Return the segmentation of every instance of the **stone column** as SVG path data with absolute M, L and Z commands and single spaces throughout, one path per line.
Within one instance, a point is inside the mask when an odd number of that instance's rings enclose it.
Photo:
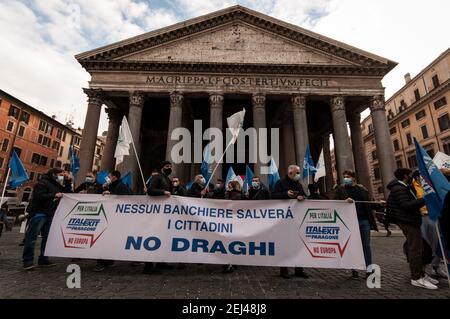
M 209 97 L 210 105 L 210 128 L 219 128 L 222 132 L 223 126 L 223 108 L 224 98 L 223 94 L 219 93 L 211 93 Z M 222 166 L 223 165 L 219 164 L 212 180 L 212 183 L 218 179 L 222 179 Z M 211 163 L 212 169 L 214 169 L 216 163 Z M 222 150 L 225 151 L 225 149 Z
M 85 175 L 88 171 L 92 170 L 92 167 L 96 144 L 97 135 L 99 124 L 99 120 L 104 97 L 103 91 L 100 89 L 85 89 L 82 90 L 88 97 L 88 105 L 82 136 L 79 155 L 80 164 L 80 168 L 77 175 L 76 186 L 84 181 Z
M 119 129 L 121 124 L 122 118 L 122 114 L 119 109 L 107 108 L 106 111 L 109 120 L 108 129 L 107 133 L 105 146 L 104 148 L 101 162 L 101 166 L 100 170 L 112 171 L 115 167 L 115 160 L 114 155 L 118 137 L 119 133 Z
M 167 144 L 166 153 L 166 160 L 173 161 L 171 157 L 171 152 L 172 148 L 178 141 L 171 141 L 171 135 L 174 129 L 181 127 L 182 123 L 182 112 L 184 97 L 182 93 L 175 91 L 170 93 L 170 114 L 168 126 Z M 172 176 L 178 176 L 179 172 L 179 165 L 173 163 Z
M 350 128 L 352 145 L 353 154 L 355 166 L 356 173 L 358 182 L 365 186 L 371 194 L 373 194 L 372 185 L 370 178 L 368 163 L 367 162 L 361 127 L 361 117 L 360 113 L 355 112 L 348 115 L 348 119 Z
M 325 177 L 325 183 L 326 195 L 330 198 L 332 198 L 334 193 L 333 188 L 335 184 L 334 182 L 332 164 L 331 154 L 330 147 L 330 136 L 331 135 L 327 134 L 323 136 L 323 151 L 325 167 L 326 174 Z
M 142 92 L 138 91 L 130 92 L 129 103 L 128 122 L 133 139 L 136 149 L 137 155 L 140 156 L 140 147 L 141 143 L 140 139 L 141 133 L 141 126 L 142 112 L 145 100 L 145 96 Z M 123 172 L 125 174 L 131 170 L 133 177 L 133 186 L 134 190 L 139 190 L 138 185 L 141 185 L 142 179 L 137 162 L 136 156 L 132 145 L 130 145 L 130 155 L 124 157 Z
M 335 150 L 335 156 L 337 164 L 338 181 L 342 181 L 342 175 L 345 170 L 355 170 L 353 160 L 352 147 L 350 142 L 350 138 L 348 132 L 345 108 L 344 97 L 340 96 L 335 96 L 330 99 L 333 123 L 334 138 Z
M 297 94 L 293 94 L 291 99 L 292 103 L 293 121 L 294 126 L 295 144 L 295 151 L 297 164 L 300 168 L 301 174 L 303 174 L 303 163 L 306 150 L 309 143 L 308 128 L 307 124 L 306 107 L 306 96 Z
M 282 133 L 283 152 L 282 152 L 284 160 L 284 171 L 279 172 L 281 177 L 287 174 L 287 169 L 289 165 L 297 164 L 298 162 L 296 159 L 295 147 L 294 128 L 294 124 L 292 120 L 293 116 L 291 105 L 288 105 L 285 111 L 283 116 L 284 120 L 281 127 Z
M 259 129 L 267 127 L 266 123 L 265 104 L 266 98 L 265 94 L 261 93 L 256 93 L 252 95 L 253 115 L 253 125 L 257 132 L 258 136 L 258 149 L 257 162 L 254 167 L 254 173 L 259 176 L 262 183 L 268 186 L 268 178 L 267 174 L 262 174 L 261 171 L 262 167 L 266 167 L 268 163 L 261 163 L 259 154 L 267 154 L 267 141 L 264 142 L 259 140 Z
M 396 166 L 393 148 L 387 118 L 385 112 L 385 104 L 383 95 L 378 95 L 371 98 L 370 107 L 375 136 L 378 159 L 379 159 L 380 169 L 381 176 L 385 198 L 387 198 L 389 191 L 385 188 L 389 182 L 394 179 L 394 173 Z

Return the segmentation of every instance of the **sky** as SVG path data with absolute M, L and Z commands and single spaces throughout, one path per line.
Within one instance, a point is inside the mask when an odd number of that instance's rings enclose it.
M 171 1 L 155 0 L 0 0 L 0 89 L 5 91 L 62 122 L 72 120 L 76 127 L 83 127 L 88 101 L 81 88 L 88 87 L 89 75 L 75 59 L 73 55 L 233 5 L 239 4 L 389 59 L 396 61 L 400 64 L 383 79 L 387 99 L 404 85 L 404 74 L 409 72 L 413 77 L 450 46 L 448 34 L 450 27 L 450 1 L 446 0 L 237 0 L 175 0 Z M 99 133 L 107 129 L 107 119 L 103 109 L 100 122 Z

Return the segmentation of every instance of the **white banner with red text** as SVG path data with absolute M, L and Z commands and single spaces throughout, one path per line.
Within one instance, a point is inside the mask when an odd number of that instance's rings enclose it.
M 178 263 L 200 263 L 246 265 L 357 269 L 366 269 L 355 205 L 341 201 L 308 201 L 286 200 L 236 201 L 192 198 L 175 196 L 165 197 L 64 194 L 53 219 L 45 253 L 47 256 L 79 258 Z

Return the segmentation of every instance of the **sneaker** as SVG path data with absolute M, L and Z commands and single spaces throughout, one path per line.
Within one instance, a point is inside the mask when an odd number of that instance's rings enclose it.
M 309 278 L 309 274 L 308 276 L 304 271 L 305 270 L 297 270 L 296 268 L 294 275 L 295 273 L 295 277 L 297 277 L 307 279 Z
M 28 271 L 31 270 L 32 270 L 36 267 L 32 264 L 34 263 L 26 263 L 23 265 L 23 269 Z
M 287 272 L 287 268 L 284 272 L 284 270 L 280 271 L 280 276 L 284 279 L 291 279 L 291 277 L 288 271 Z
M 411 280 L 411 284 L 414 286 L 427 289 L 434 290 L 438 289 L 438 287 L 424 279 L 425 278 L 421 278 L 417 280 Z
M 433 284 L 434 285 L 438 285 L 439 283 L 439 281 L 433 278 L 427 274 L 424 277 L 425 280 Z
M 231 273 L 235 270 L 234 269 L 233 265 L 225 265 L 222 272 L 225 273 Z
M 440 267 L 433 267 L 434 273 L 439 277 L 443 278 L 447 278 L 447 275 L 445 271 Z
M 354 279 L 359 279 L 359 274 L 356 270 L 352 270 L 352 274 L 351 278 Z
M 50 260 L 46 260 L 48 261 L 38 262 L 38 265 L 41 267 L 51 267 L 56 266 L 56 263 L 50 261 Z

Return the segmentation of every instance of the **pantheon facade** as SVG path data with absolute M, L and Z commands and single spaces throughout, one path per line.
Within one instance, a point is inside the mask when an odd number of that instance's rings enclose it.
M 324 184 L 328 193 L 337 181 L 333 181 L 330 151 L 330 137 L 332 133 L 338 176 L 346 169 L 356 170 L 358 181 L 370 188 L 370 180 L 360 124 L 360 113 L 369 107 L 371 112 L 382 177 L 385 186 L 393 177 L 395 163 L 384 103 L 384 90 L 381 80 L 397 63 L 241 6 L 234 6 L 77 55 L 76 59 L 91 75 L 89 87 L 83 90 L 88 97 L 88 107 L 80 149 L 80 181 L 92 165 L 101 109 L 105 105 L 109 120 L 106 145 L 102 159 L 102 169 L 110 170 L 115 167 L 114 153 L 122 116 L 127 116 L 145 176 L 164 159 L 169 159 L 172 147 L 178 142 L 170 139 L 173 129 L 184 127 L 192 131 L 194 120 L 202 120 L 203 131 L 209 127 L 226 128 L 226 118 L 244 107 L 246 111 L 244 128 L 278 128 L 280 133 L 279 146 L 279 166 L 281 176 L 289 164 L 297 163 L 302 166 L 305 151 L 308 144 L 315 162 L 324 149 L 327 174 Z M 184 182 L 190 181 L 199 171 L 200 163 L 181 163 L 174 166 L 174 173 Z M 140 182 L 139 173 L 134 154 L 125 157 L 122 171 L 134 171 L 135 185 Z M 245 174 L 245 164 L 233 164 L 237 174 Z M 225 161 L 215 177 L 224 176 L 228 167 Z M 256 172 L 267 163 L 251 164 Z

